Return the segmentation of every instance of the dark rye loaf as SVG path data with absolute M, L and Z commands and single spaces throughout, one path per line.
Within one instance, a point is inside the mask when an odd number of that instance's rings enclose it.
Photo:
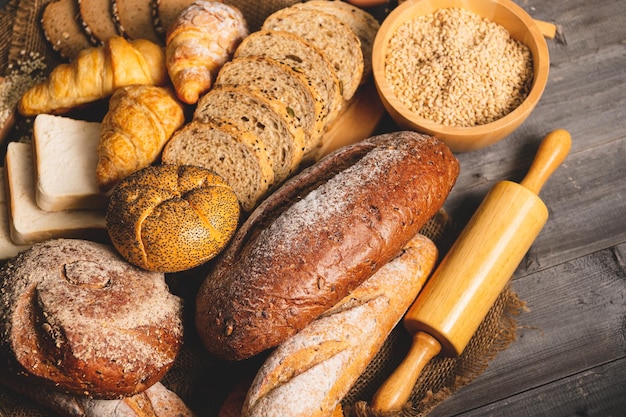
M 196 302 L 196 326 L 207 351 L 230 360 L 243 360 L 276 346 L 295 333 L 336 303 L 396 255 L 400 250 L 442 206 L 458 175 L 459 165 L 449 148 L 435 138 L 412 132 L 397 132 L 367 139 L 336 151 L 291 179 L 261 203 L 241 227 L 199 289 Z

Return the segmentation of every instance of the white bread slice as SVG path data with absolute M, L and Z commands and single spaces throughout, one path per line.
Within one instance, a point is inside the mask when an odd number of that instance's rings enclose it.
M 104 211 L 94 210 L 71 210 L 52 212 L 44 211 L 37 206 L 35 196 L 35 177 L 31 144 L 16 142 L 10 142 L 7 147 L 5 163 L 5 180 L 6 178 L 10 234 L 12 241 L 19 245 L 28 245 L 54 238 L 80 238 L 100 241 L 107 238 L 106 224 Z
M 78 0 L 79 13 L 78 18 L 88 36 L 90 36 L 91 42 L 95 45 L 101 45 L 110 38 L 115 36 L 119 36 L 119 32 L 115 23 L 112 12 L 111 0 Z
M 305 2 L 294 4 L 292 7 L 296 8 L 317 10 L 334 15 L 350 27 L 360 40 L 364 63 L 363 75 L 362 82 L 366 81 L 372 73 L 372 50 L 375 37 L 381 25 L 374 16 L 362 9 L 344 1 L 338 0 L 310 0 Z
M 33 125 L 33 144 L 36 180 L 36 202 L 40 209 L 47 211 L 58 211 L 72 209 L 106 209 L 108 202 L 108 196 L 100 191 L 95 175 L 98 158 L 97 147 L 100 135 L 100 123 L 73 119 L 68 117 L 45 114 L 41 114 L 35 117 Z
M 311 9 L 302 9 L 291 6 L 274 13 L 267 18 L 263 25 L 262 30 L 286 31 L 291 32 L 303 38 L 324 52 L 333 65 L 336 71 L 342 86 L 342 93 L 345 99 L 349 100 L 355 93 L 361 82 L 363 73 L 364 63 L 359 39 L 349 26 L 331 14 Z
M 264 143 L 273 162 L 274 176 L 274 183 L 279 184 L 296 171 L 303 158 L 304 146 L 304 136 L 302 130 L 292 131 L 290 125 L 284 105 L 276 100 L 270 100 L 248 88 L 238 87 L 221 86 L 212 89 L 199 100 L 193 118 L 206 123 L 210 122 L 220 125 L 230 125 L 241 131 L 252 133 Z
M 29 248 L 32 245 L 19 245 L 14 243 L 10 236 L 10 232 L 6 192 L 6 188 L 4 170 L 0 170 L 0 260 L 7 260 L 17 255 L 21 251 Z
M 234 58 L 250 56 L 264 56 L 274 59 L 291 68 L 296 72 L 301 74 L 306 78 L 308 83 L 316 92 L 315 96 L 319 101 L 320 112 L 319 116 L 324 122 L 326 127 L 336 118 L 343 106 L 343 100 L 340 83 L 334 68 L 324 54 L 309 42 L 301 37 L 289 32 L 281 31 L 258 31 L 245 38 L 235 52 Z
M 318 103 L 306 79 L 300 74 L 294 72 L 287 66 L 273 59 L 265 57 L 254 56 L 252 57 L 241 57 L 226 63 L 220 70 L 216 79 L 215 86 L 222 86 L 227 85 L 237 87 L 244 87 L 261 92 L 267 98 L 283 101 L 293 113 L 305 132 L 305 153 L 314 148 L 319 144 L 323 131 L 323 122 L 317 118 L 319 110 Z
M 260 140 L 250 133 L 236 130 L 224 125 L 219 126 L 213 123 L 204 123 L 196 120 L 187 124 L 177 131 L 166 145 L 162 154 L 162 161 L 167 164 L 200 166 L 211 170 L 215 172 L 231 185 L 241 205 L 242 210 L 250 212 L 267 192 L 273 184 L 274 176 L 270 158 Z

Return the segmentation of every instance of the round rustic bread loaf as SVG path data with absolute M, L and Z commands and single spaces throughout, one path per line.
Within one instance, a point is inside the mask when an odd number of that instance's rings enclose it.
M 9 380 L 23 378 L 27 383 L 53 387 L 67 393 L 101 399 L 110 399 L 130 396 L 142 392 L 160 380 L 173 364 L 183 342 L 182 301 L 170 293 L 162 273 L 146 271 L 129 264 L 109 245 L 76 239 L 53 239 L 33 246 L 9 261 L 0 271 L 0 348 L 3 372 L 9 372 Z
M 114 246 L 131 263 L 147 270 L 166 272 L 177 272 L 193 268 L 209 260 L 222 251 L 234 233 L 238 225 L 240 213 L 240 206 L 232 187 L 220 176 L 211 170 L 191 165 L 165 165 L 147 167 L 132 174 L 120 182 L 112 193 L 106 215 L 107 230 Z

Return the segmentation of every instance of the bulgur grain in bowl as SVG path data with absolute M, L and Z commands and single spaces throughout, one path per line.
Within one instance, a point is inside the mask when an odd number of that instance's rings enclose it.
M 454 152 L 467 152 L 488 146 L 506 137 L 524 122 L 538 103 L 547 82 L 549 66 L 549 56 L 546 42 L 534 20 L 518 5 L 509 0 L 409 0 L 400 4 L 383 22 L 375 40 L 372 57 L 375 83 L 385 108 L 400 127 L 433 135 L 444 141 Z

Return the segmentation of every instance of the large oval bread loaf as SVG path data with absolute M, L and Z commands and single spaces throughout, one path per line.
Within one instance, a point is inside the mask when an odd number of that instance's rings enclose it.
M 224 358 L 238 360 L 248 358 L 281 343 L 332 306 L 396 255 L 400 250 L 442 206 L 458 175 L 460 165 L 448 148 L 435 138 L 412 132 L 398 132 L 374 137 L 340 149 L 291 179 L 261 203 L 241 227 L 202 284 L 197 296 L 196 326 L 207 351 Z
M 108 399 L 131 396 L 143 391 L 160 380 L 173 364 L 182 344 L 182 301 L 170 293 L 163 274 L 145 271 L 126 263 L 111 246 L 78 239 L 55 239 L 34 245 L 11 260 L 0 271 L 0 355 L 3 365 L 15 378 L 25 377 L 28 383 L 36 383 L 69 393 L 93 398 Z

